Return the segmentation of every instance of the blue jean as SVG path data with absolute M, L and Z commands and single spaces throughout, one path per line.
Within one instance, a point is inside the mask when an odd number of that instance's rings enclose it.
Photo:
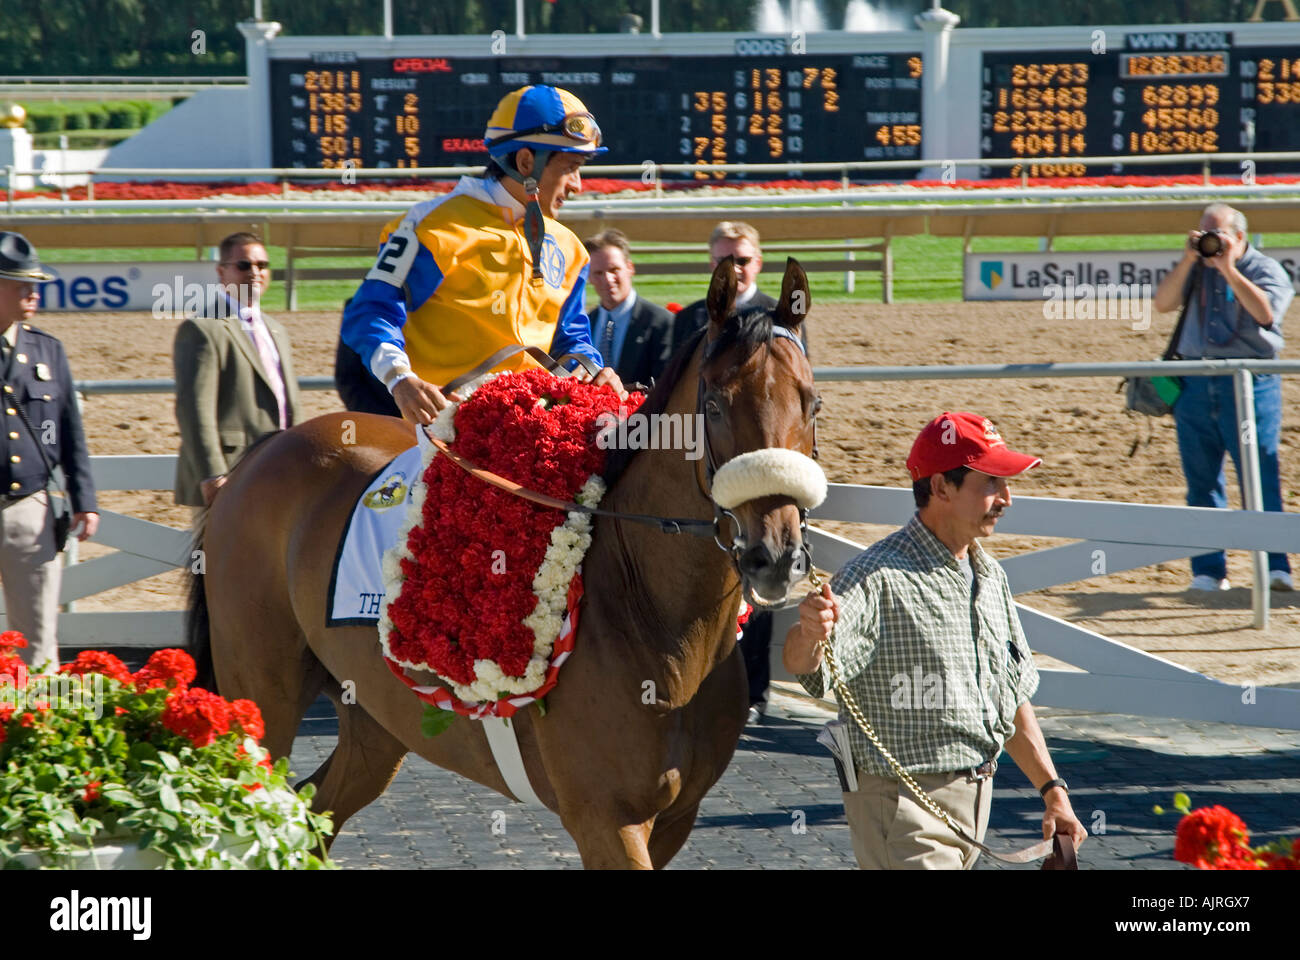
M 1188 489 L 1186 500 L 1189 506 L 1225 508 L 1227 504 L 1225 489 L 1224 453 L 1230 454 L 1241 483 L 1239 431 L 1232 377 L 1184 377 L 1182 392 L 1174 407 L 1174 411 L 1180 455 Z M 1264 511 L 1282 512 L 1278 457 L 1282 407 L 1281 376 L 1274 374 L 1256 375 L 1254 379 L 1256 430 Z M 1217 579 L 1226 578 L 1226 555 L 1221 551 L 1191 558 L 1193 575 L 1207 575 Z M 1286 553 L 1269 553 L 1269 569 L 1276 571 L 1291 571 Z

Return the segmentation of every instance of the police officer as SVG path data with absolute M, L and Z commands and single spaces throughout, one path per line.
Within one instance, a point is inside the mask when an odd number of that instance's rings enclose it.
M 62 466 L 73 513 L 72 529 L 82 541 L 94 535 L 99 522 L 87 448 L 66 356 L 61 341 L 29 324 L 39 304 L 38 284 L 54 278 L 41 269 L 36 251 L 22 235 L 0 231 L 0 374 L 3 402 L 0 435 L 0 579 L 4 592 L 8 629 L 22 631 L 29 644 L 19 652 L 30 666 L 58 660 L 56 628 L 61 571 L 55 540 L 55 514 L 47 490 L 52 464 Z

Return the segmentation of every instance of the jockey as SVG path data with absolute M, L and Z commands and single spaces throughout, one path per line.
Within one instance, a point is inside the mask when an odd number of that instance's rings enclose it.
M 343 314 L 342 337 L 390 392 L 405 419 L 427 424 L 449 401 L 438 388 L 510 344 L 533 345 L 557 356 L 576 352 L 604 364 L 592 342 L 584 302 L 590 256 L 576 236 L 553 218 L 568 196 L 581 191 L 580 167 L 591 156 L 605 152 L 597 122 L 577 97 L 562 89 L 540 85 L 521 88 L 501 99 L 484 133 L 490 160 L 484 178 L 463 177 L 449 194 L 419 203 L 383 228 L 378 258 Z M 594 380 L 623 394 L 622 383 L 607 365 Z M 535 364 L 526 354 L 518 354 L 496 369 L 518 370 Z

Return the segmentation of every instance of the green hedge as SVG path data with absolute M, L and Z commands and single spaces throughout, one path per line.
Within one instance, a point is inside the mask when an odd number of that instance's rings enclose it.
M 55 133 L 65 130 L 110 129 L 132 130 L 141 128 L 171 109 L 172 103 L 165 100 L 123 100 L 79 103 L 37 103 L 28 107 L 28 127 L 35 133 Z

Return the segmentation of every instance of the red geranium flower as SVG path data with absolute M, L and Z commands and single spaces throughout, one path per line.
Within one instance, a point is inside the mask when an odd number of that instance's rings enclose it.
M 19 656 L 0 655 L 0 683 L 12 684 L 15 688 L 21 690 L 26 688 L 28 683 L 28 670 L 26 664 Z
M 98 673 L 127 685 L 132 682 L 132 675 L 123 662 L 115 656 L 107 652 L 94 650 L 82 650 L 73 661 L 61 667 L 59 673 L 82 676 L 89 674 Z
M 184 650 L 172 648 L 157 651 L 152 654 L 147 662 L 134 676 L 134 681 L 137 692 L 162 687 L 183 689 L 193 682 L 197 673 L 195 664 L 191 656 Z
M 218 695 L 199 688 L 190 688 L 186 690 L 178 690 L 169 697 L 161 719 L 164 726 L 173 732 L 186 737 L 197 747 L 209 746 L 219 736 L 229 732 L 231 719 L 230 704 Z
M 95 780 L 87 784 L 83 792 L 83 802 L 90 803 L 100 798 L 100 788 L 102 785 L 102 781 Z
M 0 654 L 10 653 L 15 649 L 28 647 L 28 642 L 20 631 L 8 631 L 0 632 Z
M 239 699 L 230 703 L 230 712 L 232 720 L 239 727 L 243 734 L 259 741 L 265 736 L 265 726 L 260 710 L 254 701 L 246 699 Z
M 1228 809 L 1220 805 L 1195 810 L 1183 817 L 1178 826 L 1174 855 L 1175 860 L 1193 864 L 1202 869 L 1242 868 L 1245 861 L 1253 862 L 1253 854 L 1249 845 L 1249 834 L 1243 821 Z

